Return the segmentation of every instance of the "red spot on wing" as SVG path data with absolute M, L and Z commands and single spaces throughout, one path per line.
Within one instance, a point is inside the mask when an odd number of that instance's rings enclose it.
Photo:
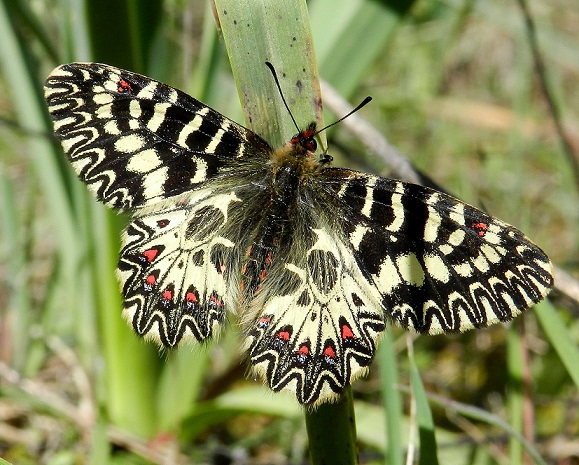
M 259 319 L 257 324 L 259 328 L 264 328 L 268 327 L 270 322 L 271 322 L 271 318 L 269 317 L 263 317 Z
M 279 331 L 276 335 L 277 338 L 287 342 L 288 341 L 290 337 L 290 333 L 287 331 Z
M 153 285 L 154 285 L 156 281 L 156 277 L 152 274 L 150 274 L 145 280 L 146 283 L 152 286 Z
M 222 306 L 223 308 L 223 303 L 219 300 L 217 296 L 213 295 L 210 298 L 210 302 L 214 303 L 216 305 L 221 308 Z
M 169 223 L 169 220 L 165 219 L 164 219 L 157 221 L 157 223 L 158 227 L 162 228 L 166 227 Z
M 122 78 L 119 82 L 118 87 L 118 92 L 123 93 L 132 93 L 133 91 L 132 87 L 130 84 L 130 83 L 123 79 Z
M 146 258 L 148 262 L 152 262 L 156 257 L 158 255 L 159 251 L 158 249 L 152 248 L 154 249 L 150 249 L 143 252 L 143 254 Z
M 306 344 L 302 344 L 299 349 L 298 352 L 298 354 L 303 355 L 309 355 L 310 351 L 310 350 Z
M 324 350 L 323 353 L 324 356 L 334 359 L 336 358 L 336 354 L 334 349 L 333 348 L 333 347 L 328 345 Z
M 187 303 L 188 302 L 193 303 L 197 303 L 198 301 L 197 297 L 194 292 L 187 292 L 185 298 Z
M 479 222 L 478 223 L 474 223 L 472 224 L 472 228 L 480 237 L 484 237 L 488 228 L 488 223 Z
M 171 290 L 167 289 L 163 292 L 162 297 L 165 299 L 171 301 L 173 296 Z
M 351 329 L 348 325 L 342 325 L 341 331 L 341 335 L 342 339 L 354 339 L 354 335 Z

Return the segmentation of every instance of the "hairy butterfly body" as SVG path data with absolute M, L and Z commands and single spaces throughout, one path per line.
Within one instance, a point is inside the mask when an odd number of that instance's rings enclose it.
M 515 228 L 445 194 L 420 186 L 330 166 L 328 157 L 315 160 L 314 124 L 275 151 L 262 138 L 180 91 L 140 75 L 102 64 L 77 63 L 58 67 L 46 80 L 46 97 L 57 135 L 74 169 L 97 198 L 113 208 L 133 211 L 133 219 L 124 232 L 118 270 L 125 302 L 123 313 L 137 332 L 172 348 L 185 338 L 202 341 L 217 333 L 228 312 L 237 313 L 246 335 L 245 344 L 253 369 L 274 390 L 292 390 L 301 403 L 316 403 L 335 396 L 368 368 L 387 321 L 425 333 L 458 332 L 509 320 L 545 296 L 553 283 L 551 262 L 543 252 Z

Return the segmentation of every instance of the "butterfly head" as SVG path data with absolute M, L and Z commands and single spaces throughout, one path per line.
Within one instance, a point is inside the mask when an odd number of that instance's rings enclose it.
M 314 159 L 314 154 L 317 149 L 318 145 L 314 137 L 321 131 L 316 131 L 316 123 L 312 122 L 306 129 L 293 136 L 288 146 L 299 150 L 297 151 L 305 150 L 305 154 Z M 320 155 L 319 164 L 322 165 L 328 165 L 333 161 L 333 157 L 327 153 L 327 149 Z
M 316 127 L 316 122 L 311 122 L 306 129 L 302 131 L 297 134 L 289 141 L 292 146 L 298 146 L 298 145 L 304 149 L 311 155 L 317 150 L 317 143 L 315 139 L 315 135 L 317 134 Z

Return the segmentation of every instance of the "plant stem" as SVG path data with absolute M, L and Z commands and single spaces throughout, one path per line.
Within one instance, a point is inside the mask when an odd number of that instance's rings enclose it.
M 323 404 L 314 410 L 306 410 L 305 417 L 310 447 L 310 458 L 313 465 L 345 465 L 358 464 L 356 441 L 356 429 L 351 387 L 347 386 L 337 402 Z

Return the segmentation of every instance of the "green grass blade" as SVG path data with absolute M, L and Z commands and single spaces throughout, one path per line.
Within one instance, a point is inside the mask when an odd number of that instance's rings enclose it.
M 522 430 L 524 410 L 523 405 L 523 362 L 521 343 L 521 339 L 518 333 L 517 325 L 513 324 L 509 329 L 507 335 L 507 367 L 509 379 L 508 386 L 508 394 L 507 398 L 508 406 L 509 423 L 514 430 L 518 433 L 518 436 L 522 436 Z M 521 464 L 523 460 L 523 448 L 520 441 L 517 440 L 515 436 L 511 435 L 509 439 L 509 463 L 513 465 Z
M 428 394 L 428 398 L 434 403 L 448 409 L 451 409 L 455 412 L 468 418 L 495 426 L 505 431 L 510 436 L 514 437 L 522 444 L 526 451 L 538 465 L 546 465 L 546 463 L 542 458 L 535 447 L 531 444 L 516 430 L 508 423 L 499 417 L 480 408 L 447 399 L 434 394 Z
M 111 447 L 107 435 L 107 429 L 105 424 L 97 420 L 97 422 L 94 426 L 91 432 L 90 443 L 91 444 L 89 457 L 88 455 L 86 465 L 100 465 L 102 464 L 111 463 Z
M 214 425 L 222 423 L 236 415 L 252 413 L 290 419 L 299 419 L 302 413 L 301 409 L 292 397 L 285 395 L 274 394 L 264 387 L 253 385 L 225 392 L 211 401 L 199 403 L 191 414 L 184 420 L 182 430 L 182 439 L 191 442 L 203 432 Z
M 384 52 L 386 44 L 401 23 L 404 15 L 413 4 L 415 0 L 405 0 L 393 2 L 382 2 L 366 0 L 319 0 L 312 3 L 311 12 L 312 26 L 321 75 L 343 95 L 350 96 L 365 76 L 370 65 Z M 332 12 L 330 21 L 327 12 Z
M 398 388 L 399 381 L 398 372 L 398 366 L 395 354 L 395 350 L 391 333 L 386 331 L 384 336 L 378 348 L 378 357 L 380 365 L 382 400 L 384 406 L 385 412 L 387 455 L 386 453 L 388 465 L 403 465 L 402 435 L 401 423 L 402 415 L 402 400 L 400 392 Z
M 415 400 L 416 406 L 416 418 L 417 422 L 420 446 L 418 465 L 438 465 L 437 447 L 434 424 L 431 410 L 427 398 L 414 357 L 413 351 L 409 349 L 410 375 L 412 394 Z
M 546 299 L 535 306 L 535 314 L 549 341 L 556 351 L 571 377 L 577 388 L 579 388 L 579 349 L 576 342 L 572 338 L 569 330 L 551 303 Z
M 13 101 L 18 119 L 22 128 L 39 134 L 52 132 L 45 117 L 45 106 L 39 84 L 36 79 L 36 70 L 30 69 L 32 58 L 13 28 L 3 3 L 0 3 L 0 58 L 0 64 L 4 72 L 5 78 L 9 85 L 10 93 L 14 96 Z M 51 208 L 55 226 L 59 232 L 58 238 L 64 266 L 71 274 L 75 264 L 75 260 L 78 243 L 74 234 L 75 224 L 67 197 L 57 158 L 59 151 L 49 143 L 48 139 L 37 137 L 30 137 L 28 141 L 28 151 L 31 155 L 30 162 L 37 174 L 47 203 Z
M 215 20 L 211 6 L 207 4 L 205 10 L 203 20 L 203 26 L 200 40 L 199 55 L 195 64 L 188 88 L 193 96 L 204 102 L 210 102 L 213 96 L 223 94 L 223 89 L 222 80 L 218 74 L 219 69 L 225 55 L 224 50 L 215 27 Z
M 276 69 L 285 98 L 299 126 L 304 127 L 312 121 L 322 122 L 320 93 L 306 2 L 298 0 L 240 2 L 233 0 L 220 0 L 215 2 L 216 8 L 241 101 L 246 121 L 250 128 L 263 137 L 274 147 L 279 147 L 291 139 L 296 130 L 280 97 L 271 74 L 265 65 L 265 61 L 271 62 Z
M 6 289 L 6 303 L 0 311 L 0 317 L 9 319 L 11 323 L 6 330 L 5 339 L 14 345 L 10 363 L 19 369 L 24 370 L 31 340 L 22 337 L 28 330 L 32 322 L 31 297 L 29 293 L 12 291 L 24 288 L 28 283 L 28 274 L 26 270 L 27 257 L 28 253 L 25 249 L 25 245 L 30 239 L 29 235 L 21 223 L 23 216 L 19 214 L 14 183 L 5 171 L 4 167 L 0 164 L 0 237 L 4 238 L 0 246 L 0 263 L 12 271 L 6 277 L 4 285 Z
M 209 360 L 209 351 L 207 347 L 193 348 L 185 346 L 175 351 L 168 353 L 159 379 L 157 395 L 157 404 L 159 429 L 163 431 L 175 431 L 182 419 L 196 407 L 196 401 L 202 389 Z
M 28 38 L 34 37 L 41 45 L 46 54 L 52 59 L 56 59 L 57 53 L 52 39 L 43 26 L 42 19 L 34 15 L 30 3 L 20 0 L 4 0 L 5 5 L 18 26 L 18 29 L 25 30 Z

